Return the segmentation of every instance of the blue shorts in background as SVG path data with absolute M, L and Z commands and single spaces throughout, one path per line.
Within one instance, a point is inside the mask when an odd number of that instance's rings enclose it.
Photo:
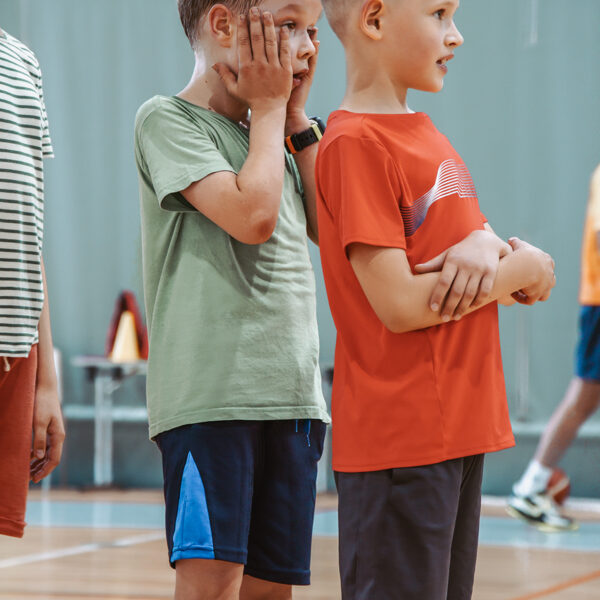
M 575 371 L 577 376 L 585 380 L 591 380 L 600 382 L 600 306 L 593 306 L 583 305 L 580 310 L 579 331 L 579 340 L 577 346 L 575 360 Z
M 171 566 L 181 559 L 214 559 L 244 564 L 246 574 L 272 582 L 293 585 L 306 585 L 310 583 L 310 555 L 316 491 L 317 464 L 322 454 L 326 425 L 319 420 L 285 421 L 228 421 L 201 423 L 181 427 L 159 434 L 155 440 L 162 454 L 166 509 L 166 532 Z

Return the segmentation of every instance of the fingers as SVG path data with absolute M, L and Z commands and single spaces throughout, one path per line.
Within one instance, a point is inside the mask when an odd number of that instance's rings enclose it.
M 317 64 L 320 45 L 320 41 L 316 40 L 313 40 L 313 44 L 315 48 L 315 53 L 309 58 L 308 63 L 309 72 L 307 77 L 311 80 L 313 79 Z
M 444 266 L 437 283 L 433 291 L 430 302 L 431 311 L 437 312 L 441 306 L 453 283 L 457 273 L 457 269 L 456 265 L 446 262 Z
M 253 61 L 267 61 L 267 58 L 265 48 L 265 40 L 262 21 L 259 9 L 254 6 L 250 11 L 250 42 L 252 50 Z
M 448 293 L 441 313 L 442 319 L 444 321 L 448 321 L 453 317 L 457 307 L 464 295 L 469 281 L 469 276 L 461 270 L 456 276 Z
M 238 20 L 238 28 L 237 32 L 238 40 L 238 52 L 240 67 L 250 64 L 252 61 L 252 50 L 250 40 L 248 25 L 248 21 L 245 14 L 240 14 Z
M 527 295 L 521 291 L 517 291 L 512 294 L 511 295 L 514 300 L 521 304 L 526 304 L 527 300 Z
M 479 306 L 486 302 L 489 298 L 491 294 L 495 280 L 496 273 L 492 273 L 488 272 L 482 277 L 479 287 L 479 291 L 472 303 L 475 306 Z
M 502 258 L 513 252 L 513 248 L 512 247 L 509 243 L 503 242 L 502 243 L 500 247 L 499 258 Z
M 508 242 L 512 249 L 516 251 L 518 249 L 524 246 L 525 244 L 523 241 L 518 238 L 514 236 L 510 238 L 509 237 Z
M 62 455 L 63 446 L 65 437 L 64 430 L 53 421 L 49 427 L 49 433 L 47 437 L 49 444 L 47 448 L 43 459 L 35 459 L 31 461 L 30 468 L 30 478 L 36 484 L 54 470 L 59 463 Z
M 32 459 L 36 460 L 40 460 L 44 458 L 46 454 L 46 449 L 47 423 L 36 423 L 34 428 L 34 432 L 31 455 Z
M 453 318 L 458 321 L 472 305 L 480 289 L 480 280 L 476 277 L 471 277 L 468 281 L 463 295 L 454 313 Z
M 212 67 L 217 73 L 223 82 L 227 90 L 230 94 L 234 95 L 237 87 L 237 78 L 234 72 L 226 65 L 222 63 L 217 63 Z
M 278 50 L 278 42 L 272 14 L 268 12 L 263 13 L 264 35 L 264 44 L 266 57 L 269 63 L 275 63 L 279 61 Z
M 291 67 L 292 61 L 290 43 L 290 35 L 288 27 L 282 27 L 280 31 L 280 37 L 279 58 L 281 66 L 285 68 L 289 68 L 291 73 Z
M 444 265 L 448 253 L 448 249 L 437 256 L 430 260 L 424 263 L 419 264 L 415 266 L 415 272 L 420 273 L 424 273 L 441 271 Z

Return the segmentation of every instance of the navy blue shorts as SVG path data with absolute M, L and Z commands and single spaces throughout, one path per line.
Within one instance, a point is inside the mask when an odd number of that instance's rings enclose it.
M 317 463 L 322 454 L 326 425 L 317 420 L 286 421 L 226 421 L 202 423 L 180 427 L 160 434 L 154 439 L 162 453 L 166 510 L 166 530 L 170 564 L 174 567 L 178 559 L 216 559 L 245 565 L 245 573 L 257 578 L 281 584 L 306 585 L 310 584 L 310 554 L 316 492 Z
M 582 379 L 596 381 L 600 381 L 600 306 L 581 306 L 580 312 L 579 329 L 579 339 L 576 351 L 575 364 L 576 375 Z

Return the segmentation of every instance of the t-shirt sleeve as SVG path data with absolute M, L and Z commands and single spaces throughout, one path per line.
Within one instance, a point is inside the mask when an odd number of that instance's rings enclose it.
M 41 130 L 42 148 L 43 157 L 50 158 L 54 156 L 52 144 L 49 129 L 48 117 L 47 114 L 44 99 L 41 70 L 40 72 L 39 78 L 36 84 L 40 100 L 41 122 L 42 132 Z
M 361 243 L 378 246 L 406 249 L 406 243 L 403 219 L 400 210 L 401 186 L 398 170 L 391 157 L 384 147 L 378 141 L 347 136 L 341 136 L 329 144 L 320 157 L 319 174 L 319 186 L 324 204 L 331 215 L 335 224 L 345 251 L 351 243 Z
M 166 210 L 178 212 L 188 212 L 196 210 L 179 194 L 193 183 L 201 180 L 213 173 L 225 171 L 236 172 L 220 151 L 208 132 L 186 118 L 184 113 L 178 113 L 169 109 L 157 108 L 148 115 L 140 126 L 140 130 L 136 140 L 136 150 L 140 155 L 161 207 Z

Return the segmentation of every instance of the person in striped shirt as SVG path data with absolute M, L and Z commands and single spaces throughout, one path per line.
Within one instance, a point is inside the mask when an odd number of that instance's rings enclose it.
M 42 250 L 44 201 L 43 194 L 43 158 L 53 155 L 43 97 L 41 73 L 36 57 L 23 43 L 0 29 L 0 534 L 18 537 L 23 536 L 26 499 L 29 480 L 38 482 L 52 471 L 60 460 L 65 435 L 58 394 Z

